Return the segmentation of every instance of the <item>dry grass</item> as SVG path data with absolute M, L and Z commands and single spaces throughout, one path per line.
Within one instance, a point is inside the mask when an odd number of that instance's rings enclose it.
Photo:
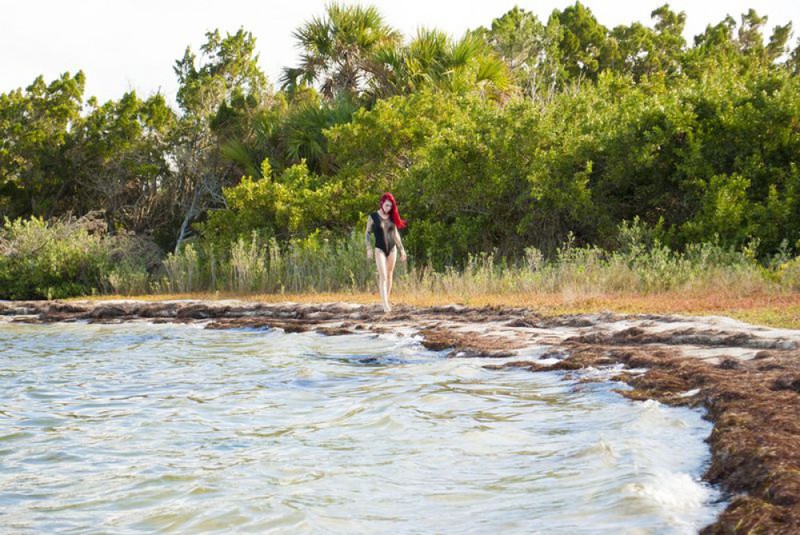
M 466 296 L 453 294 L 411 293 L 399 293 L 393 297 L 393 303 L 422 307 L 455 304 L 477 307 L 488 306 L 526 307 L 546 316 L 569 314 L 607 312 L 641 314 L 723 315 L 751 323 L 776 327 L 800 329 L 800 293 L 756 293 L 748 295 L 719 292 L 693 293 L 676 291 L 656 294 L 621 293 L 588 295 L 565 295 L 561 293 L 528 293 L 493 295 L 479 294 Z M 183 299 L 210 300 L 233 299 L 249 302 L 293 302 L 302 303 L 347 302 L 362 304 L 379 304 L 378 294 L 366 293 L 247 294 L 218 293 L 163 294 L 132 297 L 122 296 L 101 296 L 78 299 L 85 300 L 129 299 L 157 301 Z

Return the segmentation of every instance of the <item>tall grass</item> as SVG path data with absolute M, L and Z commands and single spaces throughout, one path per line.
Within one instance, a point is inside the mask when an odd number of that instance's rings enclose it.
M 375 272 L 374 263 L 367 261 L 362 238 L 353 232 L 346 240 L 332 242 L 314 237 L 281 245 L 274 239 L 263 242 L 255 233 L 247 239 L 241 237 L 232 245 L 226 255 L 221 255 L 209 247 L 187 245 L 178 253 L 168 255 L 164 262 L 163 272 L 156 285 L 158 291 L 168 293 L 182 293 L 196 291 L 216 291 L 238 293 L 291 293 L 353 291 L 362 291 L 374 284 Z
M 412 292 L 434 292 L 439 291 L 466 296 L 492 294 L 500 295 L 538 293 L 560 294 L 567 300 L 589 297 L 594 295 L 630 293 L 653 294 L 670 291 L 700 291 L 748 294 L 755 292 L 777 291 L 787 286 L 771 269 L 761 266 L 749 251 L 739 252 L 725 249 L 713 243 L 697 244 L 682 252 L 673 251 L 658 243 L 650 247 L 610 252 L 596 247 L 576 247 L 569 242 L 559 249 L 555 258 L 546 261 L 537 249 L 528 249 L 523 260 L 511 264 L 488 255 L 472 256 L 463 271 L 449 270 L 439 274 L 430 270 L 416 280 Z
M 745 294 L 799 289 L 800 261 L 796 259 L 778 266 L 762 266 L 749 249 L 738 251 L 724 248 L 715 243 L 695 244 L 680 252 L 671 250 L 659 242 L 630 241 L 615 251 L 608 251 L 594 246 L 578 247 L 570 239 L 558 251 L 554 258 L 546 259 L 538 249 L 528 248 L 520 259 L 512 260 L 485 253 L 470 256 L 463 267 L 438 270 L 427 264 L 398 264 L 393 291 L 400 294 L 442 294 L 463 296 L 528 294 L 537 293 L 560 294 L 567 300 L 601 294 L 630 293 L 652 294 L 676 290 L 697 292 L 708 291 Z M 297 293 L 374 291 L 376 281 L 376 270 L 373 261 L 366 259 L 362 238 L 353 232 L 346 241 L 332 242 L 312 238 L 290 242 L 282 246 L 273 240 L 263 243 L 254 235 L 248 239 L 241 238 L 231 246 L 229 256 L 222 258 L 208 250 L 188 246 L 177 255 L 170 255 L 165 262 L 165 275 L 158 286 L 162 292 L 217 291 L 237 293 Z M 215 264 L 217 275 L 213 278 L 211 271 Z
M 341 241 L 328 241 L 315 235 L 281 244 L 274 239 L 264 240 L 254 233 L 221 250 L 204 241 L 189 243 L 179 251 L 160 260 L 154 244 L 125 235 L 108 236 L 101 221 L 86 219 L 48 223 L 36 219 L 5 223 L 0 234 L 0 299 L 53 298 L 100 293 L 125 294 L 216 292 L 239 294 L 324 293 L 375 292 L 377 276 L 374 261 L 367 259 L 361 234 L 354 232 Z M 636 293 L 646 295 L 672 291 L 745 295 L 759 293 L 800 291 L 800 259 L 781 253 L 769 262 L 759 263 L 754 254 L 755 246 L 741 250 L 727 249 L 714 242 L 691 245 L 684 251 L 672 251 L 637 225 L 621 225 L 618 245 L 611 251 L 592 246 L 577 247 L 572 239 L 567 240 L 552 258 L 545 258 L 539 250 L 529 247 L 519 258 L 507 259 L 488 252 L 470 256 L 462 266 L 439 269 L 410 259 L 408 265 L 399 262 L 395 275 L 394 294 L 470 297 L 488 295 L 508 296 L 558 293 L 566 301 L 599 295 Z

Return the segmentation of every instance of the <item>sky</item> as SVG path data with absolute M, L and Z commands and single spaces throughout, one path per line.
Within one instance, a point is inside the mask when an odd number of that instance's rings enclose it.
M 292 32 L 315 16 L 323 16 L 327 2 L 320 0 L 135 0 L 4 0 L 0 4 L 0 93 L 27 86 L 40 74 L 49 82 L 68 70 L 72 74 L 82 69 L 87 76 L 85 97 L 96 96 L 101 101 L 117 99 L 133 88 L 142 99 L 159 91 L 173 104 L 177 87 L 173 66 L 189 45 L 196 52 L 205 40 L 205 33 L 218 28 L 223 35 L 243 28 L 255 35 L 260 67 L 277 88 L 283 67 L 297 64 L 298 52 Z M 485 26 L 516 5 L 534 13 L 545 22 L 552 11 L 572 5 L 575 1 L 527 0 L 374 0 L 360 3 L 376 6 L 386 22 L 409 37 L 420 27 L 437 28 L 459 38 L 467 29 Z M 715 24 L 729 14 L 737 20 L 752 6 L 761 15 L 768 15 L 767 34 L 777 25 L 792 21 L 795 30 L 791 42 L 794 47 L 800 34 L 800 3 L 795 0 L 674 0 L 668 3 L 674 11 L 683 11 L 687 14 L 686 38 L 689 43 L 710 24 Z M 651 26 L 650 13 L 667 0 L 581 0 L 607 28 L 638 21 Z

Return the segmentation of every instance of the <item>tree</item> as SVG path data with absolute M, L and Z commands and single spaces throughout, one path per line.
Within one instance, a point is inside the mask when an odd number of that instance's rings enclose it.
M 13 218 L 33 215 L 47 217 L 69 210 L 72 206 L 68 194 L 74 185 L 70 175 L 65 153 L 72 130 L 80 123 L 85 77 L 82 71 L 73 76 L 66 72 L 48 85 L 40 75 L 23 91 L 19 89 L 0 95 L 0 216 Z
M 679 72 L 685 44 L 682 34 L 685 24 L 685 13 L 673 13 L 667 4 L 651 12 L 651 16 L 655 21 L 653 30 L 637 22 L 627 26 L 617 26 L 611 32 L 601 55 L 603 68 L 630 74 L 637 80 L 658 75 L 672 76 Z
M 788 44 L 792 31 L 792 22 L 790 21 L 782 26 L 775 26 L 769 42 L 766 48 L 766 57 L 769 62 L 774 62 L 782 57 L 788 50 Z
M 218 31 L 208 32 L 201 50 L 206 60 L 201 63 L 188 47 L 183 58 L 176 62 L 174 69 L 179 81 L 178 100 L 182 113 L 176 127 L 172 154 L 177 171 L 172 190 L 177 214 L 181 214 L 176 239 L 176 249 L 190 233 L 190 223 L 210 206 L 225 205 L 221 187 L 238 182 L 242 172 L 236 161 L 224 156 L 223 147 L 230 136 L 235 137 L 248 129 L 242 124 L 252 120 L 269 102 L 271 93 L 266 78 L 257 65 L 258 57 L 255 53 L 255 37 L 241 29 L 235 34 L 221 37 Z
M 281 170 L 289 165 L 284 140 L 283 127 L 289 112 L 289 103 L 285 93 L 279 92 L 274 97 L 269 105 L 255 112 L 249 120 L 245 122 L 247 130 L 237 137 L 229 137 L 222 145 L 222 153 L 225 158 L 237 164 L 245 176 L 258 178 L 262 177 L 261 161 L 268 160 L 272 168 Z M 295 100 L 295 107 L 306 101 Z M 318 102 L 315 98 L 312 102 Z
M 786 63 L 786 67 L 789 71 L 791 73 L 796 76 L 800 75 L 800 38 L 798 38 L 797 44 L 789 56 Z
M 687 55 L 685 66 L 688 73 L 692 76 L 696 77 L 711 68 L 711 62 L 720 63 L 728 63 L 734 61 L 738 51 L 738 46 L 734 39 L 734 30 L 736 23 L 732 17 L 726 16 L 723 20 L 715 25 L 707 25 L 705 32 L 694 37 L 694 46 Z
M 114 230 L 117 226 L 140 233 L 155 230 L 169 223 L 170 193 L 165 186 L 169 184 L 173 177 L 167 161 L 170 147 L 170 137 L 177 118 L 161 94 L 157 94 L 144 101 L 138 98 L 135 92 L 129 92 L 117 101 L 110 101 L 98 106 L 92 98 L 89 112 L 79 126 L 74 129 L 67 153 L 79 195 L 76 204 L 80 213 L 87 213 L 93 210 L 103 210 L 110 228 Z
M 255 52 L 255 39 L 251 33 L 240 29 L 234 35 L 228 34 L 223 39 L 218 30 L 206 33 L 206 41 L 200 49 L 207 61 L 199 63 L 195 54 L 187 47 L 183 58 L 175 62 L 174 71 L 178 78 L 179 85 L 177 100 L 183 112 L 198 120 L 207 119 L 216 114 L 220 105 L 224 102 L 230 103 L 238 97 L 258 101 L 269 89 L 265 75 L 258 68 L 258 56 Z
M 768 20 L 767 16 L 760 16 L 751 8 L 747 13 L 741 16 L 741 24 L 738 31 L 738 43 L 742 54 L 757 59 L 766 63 L 771 64 L 785 54 L 788 41 L 791 34 L 792 23 L 790 22 L 782 26 L 775 26 L 769 40 L 768 44 L 764 44 L 762 32 Z
M 379 66 L 370 91 L 373 100 L 428 89 L 435 89 L 459 93 L 474 91 L 493 97 L 501 97 L 508 91 L 510 79 L 507 66 L 487 44 L 479 32 L 467 32 L 460 40 L 454 40 L 442 31 L 421 28 L 407 45 L 379 49 L 375 55 L 375 61 Z
M 651 16 L 655 21 L 654 27 L 655 31 L 654 47 L 648 53 L 655 70 L 671 74 L 679 72 L 686 46 L 686 42 L 683 36 L 686 20 L 686 12 L 675 13 L 666 4 L 651 12 Z
M 490 29 L 478 29 L 484 38 L 508 66 L 515 81 L 526 96 L 549 100 L 558 86 L 563 75 L 561 64 L 561 54 L 558 47 L 562 33 L 558 20 L 552 17 L 547 26 L 543 25 L 533 13 L 516 7 L 493 21 Z
M 337 167 L 335 161 L 328 151 L 327 142 L 324 131 L 336 125 L 349 122 L 355 112 L 359 109 L 358 105 L 343 95 L 331 102 L 315 103 L 308 103 L 296 108 L 289 113 L 283 126 L 283 138 L 289 160 L 296 164 L 303 162 L 314 172 L 326 175 L 334 174 Z
M 600 24 L 588 8 L 579 2 L 569 7 L 562 11 L 555 10 L 550 18 L 556 18 L 562 31 L 559 46 L 562 56 L 563 66 L 570 79 L 580 81 L 585 78 L 594 81 L 602 67 L 601 60 L 601 53 L 606 44 L 608 30 Z
M 341 213 L 354 221 L 375 204 L 375 192 L 391 190 L 401 199 L 412 230 L 408 236 L 408 248 L 415 258 L 429 259 L 437 266 L 463 262 L 468 255 L 497 248 L 499 255 L 518 255 L 528 245 L 552 250 L 571 231 L 589 227 L 593 219 L 584 160 L 579 169 L 551 166 L 565 141 L 581 126 L 577 122 L 562 139 L 563 124 L 558 123 L 565 110 L 554 111 L 551 123 L 543 123 L 541 106 L 527 99 L 517 99 L 501 104 L 473 93 L 458 94 L 429 90 L 379 101 L 372 110 L 358 112 L 351 123 L 333 128 L 329 133 L 332 153 L 342 165 L 337 177 L 343 188 Z
M 332 100 L 341 97 L 356 101 L 374 75 L 376 68 L 373 59 L 373 53 L 380 48 L 398 43 L 401 35 L 385 23 L 375 7 L 349 6 L 333 3 L 327 7 L 324 18 L 314 18 L 293 33 L 302 51 L 301 63 L 298 67 L 284 69 L 283 87 L 291 91 L 303 84 L 320 84 L 321 92 L 325 99 Z

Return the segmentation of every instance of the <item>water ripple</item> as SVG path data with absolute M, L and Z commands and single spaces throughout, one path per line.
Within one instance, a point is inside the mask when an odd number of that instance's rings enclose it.
M 625 401 L 603 382 L 576 386 L 555 374 L 532 374 L 522 370 L 488 371 L 481 360 L 447 359 L 406 337 L 364 335 L 325 337 L 311 333 L 286 334 L 279 331 L 206 331 L 195 326 L 142 324 L 104 325 L 68 324 L 44 326 L 0 323 L 0 523 L 13 532 L 139 533 L 144 532 L 384 532 L 653 533 L 692 533 L 713 519 L 722 506 L 715 491 L 698 480 L 709 458 L 704 440 L 711 428 L 698 411 Z

